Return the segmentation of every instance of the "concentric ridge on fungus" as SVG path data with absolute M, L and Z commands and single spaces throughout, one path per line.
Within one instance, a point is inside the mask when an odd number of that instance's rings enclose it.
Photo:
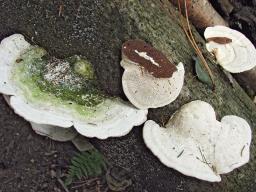
M 231 172 L 233 170 L 245 164 L 249 161 L 250 155 L 251 131 L 250 125 L 243 119 L 237 116 L 229 115 L 222 117 L 221 121 L 217 121 L 215 112 L 212 106 L 208 103 L 199 100 L 195 100 L 184 105 L 171 116 L 165 127 L 160 127 L 156 122 L 149 120 L 145 122 L 143 130 L 143 138 L 147 146 L 159 159 L 163 164 L 176 170 L 188 176 L 196 177 L 196 178 L 212 182 L 217 182 L 221 181 L 220 175 Z
M 124 68 L 124 72 L 122 78 L 122 84 L 123 90 L 125 94 L 131 103 L 135 106 L 140 109 L 156 108 L 164 106 L 174 101 L 178 96 L 182 88 L 184 80 L 184 75 L 185 71 L 184 66 L 181 62 L 176 65 L 172 64 L 166 56 L 162 52 L 158 50 L 141 40 L 128 40 L 123 44 L 122 49 L 122 60 L 119 64 Z
M 224 26 L 220 26 L 206 27 L 204 34 L 205 39 L 209 42 L 206 43 L 206 48 L 209 52 L 213 53 L 216 58 L 217 62 L 227 71 L 233 73 L 239 73 L 250 70 L 256 66 L 256 50 L 253 44 L 245 35 L 240 32 L 230 28 Z

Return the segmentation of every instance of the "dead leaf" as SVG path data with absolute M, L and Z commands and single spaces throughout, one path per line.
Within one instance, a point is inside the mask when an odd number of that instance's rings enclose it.
M 114 166 L 109 168 L 106 174 L 106 180 L 108 184 L 109 189 L 110 189 L 113 191 L 125 191 L 127 187 L 128 187 L 133 184 L 132 183 L 131 177 L 129 173 L 129 171 L 124 168 L 118 166 Z

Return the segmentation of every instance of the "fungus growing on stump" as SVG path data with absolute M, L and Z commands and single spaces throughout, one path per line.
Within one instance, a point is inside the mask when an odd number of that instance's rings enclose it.
M 231 115 L 225 116 L 219 121 L 216 120 L 216 116 L 214 110 L 210 104 L 199 100 L 196 100 L 182 106 L 170 119 L 164 128 L 159 126 L 158 124 L 151 120 L 146 122 L 143 129 L 143 137 L 147 146 L 159 159 L 162 163 L 169 167 L 173 168 L 186 175 L 212 182 L 217 182 L 221 181 L 220 173 L 221 174 L 227 173 L 243 165 L 249 161 L 249 149 L 251 141 L 251 130 L 249 124 L 243 119 L 239 117 Z
M 100 92 L 97 86 L 98 84 L 90 63 L 86 60 L 78 56 L 75 56 L 62 60 L 48 56 L 45 50 L 39 47 L 30 45 L 21 34 L 15 34 L 6 38 L 1 42 L 0 49 L 0 93 L 9 96 L 5 97 L 15 112 L 31 123 L 34 130 L 42 135 L 46 135 L 57 140 L 71 139 L 76 133 L 71 130 L 68 132 L 65 128 L 70 128 L 74 127 L 78 133 L 88 137 L 96 137 L 101 139 L 105 139 L 109 137 L 118 137 L 127 134 L 133 127 L 141 124 L 146 120 L 147 110 L 139 110 L 117 98 L 111 98 Z M 67 138 L 63 138 L 66 134 Z
M 122 77 L 122 83 L 124 92 L 127 97 L 131 103 L 140 109 L 156 108 L 164 106 L 170 103 L 175 100 L 178 96 L 182 88 L 184 79 L 184 67 L 182 63 L 180 63 L 176 66 L 170 62 L 168 58 L 164 54 L 152 47 L 148 44 L 141 40 L 128 40 L 123 44 L 122 49 L 122 57 L 121 66 L 125 69 L 124 73 Z
M 215 55 L 218 63 L 226 70 L 232 73 L 240 73 L 251 69 L 256 66 L 256 50 L 254 46 L 249 39 L 245 37 L 242 33 L 227 27 L 223 26 L 216 26 L 212 27 L 207 27 L 204 33 L 205 38 L 208 42 L 206 45 L 207 50 Z
M 42 124 L 38 124 L 31 122 L 30 122 L 32 129 L 38 134 L 44 136 L 46 136 L 52 139 L 53 140 L 63 142 L 72 140 L 77 136 L 77 132 L 72 128 L 69 128 L 65 129 L 61 127 L 54 126 Z

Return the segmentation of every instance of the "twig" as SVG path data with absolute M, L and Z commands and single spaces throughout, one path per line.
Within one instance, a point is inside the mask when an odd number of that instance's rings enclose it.
M 96 185 L 96 188 L 99 182 L 100 182 L 98 177 L 94 178 L 88 180 L 76 182 L 72 182 L 78 185 L 76 185 L 71 187 L 71 189 L 75 189 L 85 186 L 90 187 L 90 185 L 92 185 L 95 181 Z
M 179 154 L 177 157 L 178 158 L 183 154 L 184 150 L 184 148 Z
M 58 13 L 59 17 L 62 16 L 63 16 L 64 5 L 62 3 L 59 7 L 59 15 Z
M 57 180 L 62 187 L 65 191 L 65 192 L 69 192 L 69 191 L 62 180 L 58 177 L 57 178 L 56 176 Z
M 75 181 L 72 183 L 77 184 L 82 184 L 83 183 L 90 184 L 95 181 L 99 179 L 97 177 L 89 180 L 79 181 Z
M 187 27 L 185 25 L 183 21 L 180 0 L 177 0 L 178 4 L 178 8 L 180 13 L 180 18 L 182 26 L 183 29 L 186 35 L 192 46 L 196 52 L 196 53 L 200 59 L 202 63 L 206 69 L 211 79 L 213 86 L 213 91 L 215 88 L 214 78 L 210 68 L 209 67 L 202 53 L 197 45 L 196 41 L 195 40 L 190 26 L 188 14 L 187 4 L 187 0 L 184 0 L 185 11 L 185 15 Z M 188 28 L 188 32 L 187 30 Z
M 244 149 L 245 149 L 245 145 L 244 144 L 243 148 L 242 148 L 240 153 L 241 157 L 242 157 Z
M 110 188 L 106 187 L 103 192 L 107 192 L 109 189 Z
M 210 163 L 208 163 L 205 157 L 200 148 L 201 147 L 198 147 L 203 160 L 202 162 L 206 164 L 211 168 L 212 168 L 210 165 Z
M 86 182 L 80 184 L 78 185 L 72 186 L 71 189 L 76 189 L 86 185 Z
M 197 50 L 197 53 L 201 60 L 208 72 L 210 76 L 211 80 L 213 84 L 213 90 L 215 86 L 213 74 L 212 74 L 211 70 L 208 65 L 203 55 L 202 54 L 202 53 L 197 45 L 192 32 L 189 22 L 188 13 L 187 4 L 187 0 L 184 0 L 185 10 L 186 19 L 189 32 L 191 38 L 194 43 Z
M 210 163 L 208 163 L 205 157 L 200 148 L 199 146 L 198 148 L 201 154 L 203 161 L 198 158 L 201 162 L 207 164 L 207 165 L 211 170 L 212 168 L 212 170 L 216 175 L 217 173 L 217 171 L 215 166 Z
M 96 182 L 96 192 L 100 192 L 100 181 L 98 179 Z
M 3 184 L 6 184 L 18 178 L 17 177 L 17 176 L 14 177 L 9 179 L 3 182 Z
M 163 116 L 161 116 L 161 122 L 160 122 L 163 128 L 165 126 L 165 122 Z M 168 82 L 169 82 L 169 81 L 168 80 Z

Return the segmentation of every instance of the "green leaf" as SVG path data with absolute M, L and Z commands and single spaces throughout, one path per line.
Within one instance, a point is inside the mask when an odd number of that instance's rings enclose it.
M 87 177 L 85 178 L 92 177 L 96 177 L 102 175 L 106 170 L 107 165 L 102 154 L 98 151 L 94 149 L 81 153 L 77 154 L 76 156 L 72 158 L 71 163 L 69 167 L 68 174 L 65 182 L 67 186 L 71 184 L 73 180 L 77 179 L 81 179 L 83 177 Z
M 205 84 L 209 85 L 211 88 L 213 85 L 211 79 L 208 73 L 202 64 L 199 58 L 197 57 L 193 57 L 193 58 L 195 62 L 195 68 L 198 79 Z

